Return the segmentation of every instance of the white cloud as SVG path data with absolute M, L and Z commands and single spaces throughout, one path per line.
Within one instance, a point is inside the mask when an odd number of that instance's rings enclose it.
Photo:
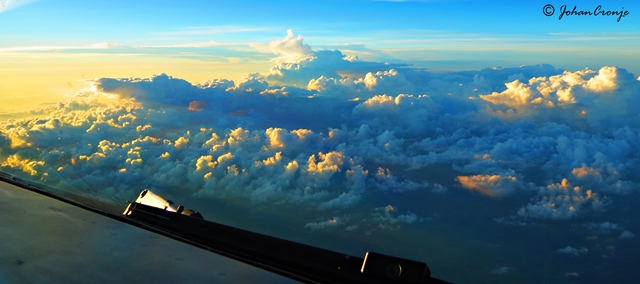
M 381 71 L 396 67 L 404 66 L 404 64 L 388 64 L 377 62 L 366 62 L 355 60 L 338 50 L 321 50 L 312 52 L 310 55 L 290 55 L 298 60 L 294 62 L 281 62 L 270 69 L 267 79 L 284 84 L 296 84 L 302 86 L 308 86 L 311 80 L 316 80 L 322 77 L 329 78 L 338 81 L 333 84 L 350 84 L 348 80 L 339 81 L 348 77 L 353 77 L 366 76 L 358 83 L 366 85 L 365 79 L 367 74 L 371 74 L 368 83 L 375 84 L 372 80 L 374 74 L 388 76 L 389 74 L 377 73 Z M 311 84 L 311 88 L 316 89 L 324 88 L 316 82 Z
M 272 61 L 277 63 L 297 63 L 309 57 L 312 53 L 311 47 L 303 42 L 304 39 L 301 34 L 295 37 L 292 30 L 288 29 L 285 38 L 273 41 L 266 45 L 264 44 L 251 44 L 252 47 L 259 51 L 273 53 L 279 56 Z
M 500 93 L 495 92 L 489 95 L 481 95 L 480 98 L 486 101 L 490 102 L 494 104 L 499 104 L 506 105 L 510 107 L 516 107 L 531 104 L 542 104 L 544 100 L 539 97 L 533 98 L 533 96 L 531 88 L 518 80 L 507 83 L 505 85 L 507 89 Z
M 640 87 L 637 80 L 625 70 L 612 66 L 606 66 L 597 71 L 586 69 L 573 72 L 567 71 L 561 74 L 547 77 L 538 77 L 530 78 L 528 82 L 517 80 L 505 83 L 506 90 L 493 92 L 489 94 L 479 96 L 482 100 L 491 103 L 490 113 L 504 119 L 510 119 L 533 118 L 537 120 L 561 122 L 576 127 L 586 124 L 602 129 L 606 129 L 614 125 L 632 125 L 637 127 L 638 123 L 632 123 L 630 119 L 635 121 L 638 115 L 629 106 L 638 103 L 638 98 L 634 95 Z M 617 109 L 617 112 L 609 113 L 613 109 Z
M 3 0 L 0 4 L 0 13 L 8 11 L 33 2 L 38 1 L 36 0 Z
M 68 50 L 85 50 L 106 49 L 113 48 L 113 44 L 105 42 L 106 43 L 98 43 L 86 45 L 68 46 L 34 46 L 14 47 L 0 48 L 0 52 L 6 52 L 27 51 L 45 51 Z
M 325 83 L 322 78 L 339 81 L 344 78 L 339 74 L 350 75 L 361 75 L 382 70 L 388 70 L 393 67 L 406 66 L 406 64 L 387 64 L 380 62 L 368 62 L 360 61 L 356 56 L 350 55 L 346 55 L 337 50 L 325 50 L 313 51 L 309 45 L 303 43 L 304 38 L 301 35 L 295 36 L 292 30 L 288 30 L 284 39 L 272 41 L 268 44 L 263 44 L 255 43 L 250 45 L 258 51 L 278 55 L 271 61 L 277 64 L 270 69 L 270 73 L 266 78 L 279 83 L 290 84 L 296 84 L 302 86 L 309 85 L 309 88 L 317 90 L 324 88 L 321 84 Z M 320 82 L 315 82 L 311 83 L 310 80 L 320 80 Z
M 438 115 L 438 107 L 428 95 L 421 95 L 417 96 L 408 94 L 398 94 L 397 96 L 381 95 L 374 96 L 359 104 L 354 108 L 352 114 L 353 118 L 358 120 L 362 123 L 366 123 L 370 127 L 377 129 L 392 130 L 403 134 L 410 133 L 421 133 L 428 129 L 428 120 Z

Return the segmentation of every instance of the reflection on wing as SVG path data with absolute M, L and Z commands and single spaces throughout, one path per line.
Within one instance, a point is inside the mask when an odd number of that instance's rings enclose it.
M 172 201 L 164 199 L 163 197 L 154 193 L 147 189 L 144 189 L 139 195 L 135 202 L 135 203 L 149 206 L 172 212 L 178 213 L 192 217 L 203 218 L 201 213 L 190 209 L 186 209 L 182 206 L 176 206 Z M 130 211 L 131 203 L 122 215 L 127 215 Z

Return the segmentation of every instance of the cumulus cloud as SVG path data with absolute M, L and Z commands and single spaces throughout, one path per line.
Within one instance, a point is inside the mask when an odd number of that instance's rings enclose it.
M 585 103 L 588 96 L 605 96 L 617 89 L 622 80 L 629 80 L 629 75 L 625 70 L 620 70 L 616 67 L 606 66 L 601 69 L 597 72 L 587 69 L 574 72 L 565 71 L 563 74 L 548 77 L 535 77 L 524 83 L 517 79 L 511 82 L 505 83 L 506 90 L 486 95 L 481 95 L 480 98 L 491 103 L 499 105 L 506 105 L 512 107 L 516 107 L 528 105 L 539 105 L 549 107 L 577 104 L 583 98 Z
M 410 224 L 416 222 L 423 221 L 416 214 L 409 212 L 405 214 L 397 214 L 397 208 L 391 205 L 386 205 L 388 206 L 375 208 L 375 212 L 373 214 L 373 221 L 377 223 L 382 228 L 397 228 L 401 224 Z
M 567 71 L 557 75 L 546 77 L 534 77 L 524 82 L 517 80 L 505 83 L 506 90 L 478 96 L 492 105 L 492 114 L 505 119 L 517 119 L 525 117 L 532 117 L 538 120 L 562 122 L 576 127 L 585 127 L 585 125 L 600 129 L 606 129 L 616 125 L 638 126 L 637 122 L 638 115 L 629 106 L 638 104 L 638 99 L 635 95 L 639 89 L 640 85 L 633 75 L 622 69 L 612 66 L 606 66 L 597 71 L 586 69 L 573 72 Z M 618 109 L 616 113 L 607 113 L 613 109 Z
M 575 217 L 584 210 L 589 210 L 597 212 L 604 210 L 608 202 L 590 189 L 585 190 L 579 186 L 574 186 L 569 183 L 566 178 L 559 183 L 551 184 L 545 188 L 541 189 L 534 203 L 531 203 L 519 209 L 517 214 L 521 217 L 526 218 L 535 218 L 559 220 L 566 220 Z
M 490 175 L 474 175 L 472 176 L 458 176 L 457 179 L 464 188 L 475 191 L 487 196 L 496 197 L 508 195 L 513 193 L 519 185 L 518 178 L 514 176 Z
M 448 190 L 448 188 L 439 184 L 433 184 L 431 190 L 433 193 L 442 194 L 446 193 Z
M 413 84 L 407 80 L 403 73 L 401 73 L 394 69 L 374 72 L 368 72 L 362 77 L 351 78 L 347 77 L 338 79 L 334 78 L 328 78 L 323 75 L 316 79 L 309 80 L 307 87 L 308 90 L 317 91 L 324 95 L 344 97 L 349 98 L 354 97 L 358 99 L 361 97 L 367 98 L 380 93 L 402 93 L 400 92 L 410 93 L 417 90 Z
M 303 43 L 304 39 L 302 35 L 294 36 L 293 30 L 289 29 L 285 38 L 273 41 L 268 44 L 252 44 L 250 45 L 259 51 L 273 53 L 279 56 L 272 61 L 279 63 L 293 63 L 301 61 L 312 54 L 311 46 Z
M 428 187 L 429 184 L 427 182 L 419 183 L 413 182 L 409 180 L 404 180 L 400 181 L 399 178 L 393 175 L 392 174 L 389 169 L 384 169 L 381 167 L 379 167 L 375 175 L 375 179 L 374 186 L 381 190 L 386 191 L 402 192 L 406 191 L 410 191 Z M 440 186 L 433 189 L 440 193 L 447 190 Z
M 188 97 L 196 97 L 196 89 L 188 82 L 184 80 L 171 77 L 165 74 L 160 74 L 145 78 L 123 78 L 119 79 L 107 78 L 100 78 L 92 81 L 93 87 L 99 92 L 117 95 L 121 98 L 131 98 L 140 101 L 150 101 L 168 103 L 174 103 L 189 102 L 193 100 Z
M 622 127 L 605 136 L 572 130 L 570 126 L 556 123 L 504 122 L 483 117 L 479 106 L 462 113 L 451 111 L 442 97 L 435 99 L 428 95 L 374 95 L 363 101 L 334 98 L 309 98 L 306 89 L 272 86 L 259 74 L 249 74 L 237 82 L 220 79 L 194 84 L 162 74 L 147 78 L 99 79 L 91 81 L 96 91 L 117 95 L 122 105 L 104 106 L 75 103 L 53 106 L 50 118 L 4 124 L 5 148 L 40 144 L 77 147 L 74 141 L 80 141 L 81 149 L 66 149 L 65 155 L 73 154 L 83 170 L 95 169 L 98 162 L 118 169 L 117 179 L 133 181 L 148 175 L 169 186 L 188 182 L 194 185 L 188 193 L 201 197 L 226 198 L 231 196 L 244 197 L 256 203 L 282 202 L 292 204 L 308 203 L 321 210 L 350 207 L 360 202 L 368 187 L 398 193 L 429 188 L 435 192 L 444 192 L 449 186 L 430 182 L 429 178 L 402 178 L 389 170 L 389 166 L 415 170 L 433 164 L 453 164 L 453 168 L 467 174 L 459 175 L 457 180 L 463 187 L 493 196 L 511 196 L 523 188 L 527 192 L 538 192 L 533 202 L 518 210 L 518 216 L 525 218 L 569 219 L 586 210 L 603 211 L 608 201 L 597 192 L 631 193 L 635 183 L 629 179 L 638 160 L 629 159 L 638 149 L 638 133 L 634 128 Z M 26 149 L 4 162 L 4 166 L 30 173 L 40 173 L 45 166 L 37 163 L 48 154 Z M 553 187 L 544 186 L 544 180 L 563 176 L 581 190 L 564 189 L 563 181 Z M 527 170 L 538 166 L 546 174 L 533 183 L 524 181 Z M 309 125 L 314 128 L 283 128 L 290 125 L 298 126 Z M 401 73 L 393 71 L 378 76 L 396 76 Z M 464 127 L 469 119 L 475 122 L 473 128 Z M 370 82 L 369 87 L 379 86 L 377 79 Z M 602 90 L 608 90 L 606 82 L 601 80 Z M 338 116 L 324 109 L 338 110 Z M 336 128 L 330 127 L 334 122 L 343 124 Z M 147 145 L 137 150 L 133 144 Z M 111 145 L 109 149 L 94 145 Z
M 290 84 L 302 86 L 307 86 L 311 89 L 325 89 L 322 83 L 329 83 L 324 81 L 330 81 L 322 78 L 331 78 L 334 85 L 345 85 L 355 87 L 367 86 L 367 84 L 376 83 L 374 74 L 381 75 L 386 75 L 382 71 L 404 66 L 406 64 L 389 64 L 378 62 L 364 62 L 344 54 L 338 50 L 322 50 L 318 51 L 313 51 L 311 55 L 297 56 L 298 60 L 294 62 L 282 62 L 270 68 L 267 79 L 283 84 Z M 363 79 L 356 79 L 357 83 L 347 78 L 365 76 Z M 320 80 L 313 83 L 312 80 Z M 394 82 L 389 82 L 386 84 L 391 84 Z
M 268 44 L 255 43 L 250 45 L 256 50 L 262 52 L 274 54 L 278 56 L 271 61 L 277 64 L 270 69 L 267 79 L 283 84 L 296 84 L 302 86 L 310 85 L 310 89 L 321 89 L 320 85 L 328 80 L 345 79 L 350 76 L 356 76 L 389 69 L 395 67 L 406 66 L 406 64 L 391 64 L 379 62 L 369 62 L 359 60 L 357 56 L 344 54 L 338 50 L 321 50 L 315 51 L 308 45 L 303 43 L 304 39 L 302 35 L 295 36 L 292 30 L 288 30 L 286 36 L 282 39 L 273 41 Z M 320 82 L 311 83 L 310 80 L 320 79 Z

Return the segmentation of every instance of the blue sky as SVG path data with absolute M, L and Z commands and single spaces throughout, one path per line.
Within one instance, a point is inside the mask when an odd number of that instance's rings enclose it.
M 59 1 L 47 0 L 31 1 L 9 0 L 9 7 L 25 2 L 3 15 L 3 22 L 12 24 L 14 32 L 65 32 L 76 31 L 75 37 L 81 37 L 101 35 L 112 38 L 130 37 L 139 33 L 163 31 L 177 28 L 211 26 L 238 26 L 282 28 L 329 29 L 334 31 L 353 32 L 392 29 L 423 29 L 450 30 L 474 33 L 547 33 L 561 30 L 590 32 L 607 31 L 632 31 L 637 19 L 634 15 L 636 4 L 630 1 L 611 1 L 605 4 L 597 1 L 582 1 L 574 3 L 560 3 L 534 1 L 525 3 L 515 3 L 508 1 L 367 1 L 360 0 L 285 2 L 261 1 L 236 1 L 229 3 L 210 1 L 191 1 L 187 4 L 174 1 L 141 1 L 133 3 L 129 1 Z M 618 10 L 623 7 L 631 12 L 630 16 L 619 23 L 613 21 L 587 20 L 558 22 L 555 16 L 553 21 L 546 21 L 541 12 L 543 6 L 548 3 L 558 7 L 564 4 L 590 10 L 600 5 L 612 10 Z
M 433 1 L 308 1 L 301 2 L 237 1 L 230 3 L 210 1 L 191 1 L 187 4 L 174 1 L 31 1 L 21 5 L 11 5 L 22 1 L 15 0 L 7 7 L 15 7 L 0 14 L 1 47 L 87 45 L 106 42 L 116 45 L 134 46 L 169 45 L 214 41 L 228 43 L 265 42 L 282 35 L 288 29 L 303 35 L 314 48 L 335 48 L 346 45 L 359 45 L 386 52 L 395 60 L 490 60 L 499 58 L 511 65 L 538 63 L 562 63 L 562 56 L 579 57 L 576 53 L 587 53 L 591 61 L 597 64 L 607 59 L 622 63 L 627 55 L 637 58 L 638 54 L 628 49 L 638 44 L 639 5 L 630 1 L 605 3 L 604 8 L 612 10 L 627 9 L 631 14 L 617 23 L 614 17 L 568 17 L 562 20 L 557 19 L 561 3 L 550 3 L 556 6 L 556 14 L 548 18 L 541 13 L 545 2 Z M 578 8 L 592 10 L 601 3 L 594 1 L 580 1 Z M 523 57 L 524 52 L 537 54 Z

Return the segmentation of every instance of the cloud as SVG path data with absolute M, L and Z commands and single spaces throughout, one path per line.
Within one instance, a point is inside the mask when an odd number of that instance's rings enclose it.
M 404 180 L 400 181 L 396 176 L 392 175 L 389 169 L 384 169 L 381 167 L 379 167 L 375 175 L 375 179 L 374 186 L 383 191 L 389 191 L 398 192 L 411 191 L 426 188 L 430 185 L 426 182 L 420 183 L 413 182 L 408 180 Z M 436 185 L 433 190 L 438 193 L 442 193 L 447 190 L 446 188 Z
M 623 230 L 623 231 L 619 237 L 621 239 L 631 239 L 635 237 L 635 233 L 634 235 L 632 232 L 625 230 Z
M 381 71 L 403 66 L 406 64 L 389 64 L 378 62 L 363 62 L 344 54 L 338 50 L 321 50 L 315 51 L 309 55 L 289 55 L 298 58 L 296 62 L 285 62 L 279 63 L 270 69 L 267 79 L 283 84 L 307 86 L 311 80 L 319 79 L 321 77 L 341 79 L 348 78 L 347 76 L 362 76 L 368 74 L 374 74 Z M 345 80 L 343 83 L 349 84 Z
M 568 247 L 562 248 L 557 250 L 557 252 L 565 254 L 569 254 L 575 256 L 579 256 L 582 254 L 586 254 L 588 251 L 588 249 L 584 248 L 577 249 L 570 246 L 566 246 Z
M 341 229 L 347 231 L 361 230 L 368 234 L 376 230 L 396 230 L 400 229 L 402 225 L 406 225 L 424 221 L 424 219 L 417 216 L 416 214 L 409 212 L 402 214 L 398 212 L 398 207 L 390 205 L 374 208 L 369 215 L 358 212 L 341 216 L 337 216 L 326 220 L 320 219 L 316 222 L 310 222 L 304 225 L 304 227 L 313 230 L 330 230 Z
M 609 222 L 604 222 L 599 224 L 593 223 L 589 223 L 584 226 L 587 228 L 596 231 L 600 233 L 607 234 L 613 231 L 621 230 L 621 228 L 618 224 Z
M 300 35 L 295 37 L 292 30 L 288 29 L 285 38 L 273 41 L 268 44 L 252 44 L 251 46 L 257 50 L 263 52 L 269 52 L 280 56 L 274 59 L 274 62 L 281 63 L 296 63 L 306 58 L 312 54 L 311 46 L 303 43 L 304 38 Z
M 338 226 L 339 220 L 338 222 L 339 218 L 337 217 L 335 218 L 324 221 L 318 222 L 308 223 L 303 227 L 308 228 L 313 230 L 324 229 L 325 229 L 329 227 L 334 227 Z
M 471 176 L 458 176 L 457 179 L 464 188 L 475 191 L 487 196 L 496 197 L 512 194 L 519 185 L 518 178 L 514 176 L 490 175 L 475 175 Z
M 322 77 L 342 79 L 340 74 L 351 75 L 360 75 L 383 70 L 387 70 L 394 67 L 406 66 L 406 64 L 388 64 L 380 62 L 371 62 L 361 61 L 355 56 L 344 55 L 340 50 L 323 50 L 315 51 L 308 45 L 303 43 L 304 38 L 300 35 L 296 37 L 290 28 L 283 39 L 273 41 L 268 44 L 261 44 L 257 43 L 251 44 L 251 47 L 260 52 L 275 54 L 277 57 L 270 60 L 277 64 L 270 69 L 267 79 L 282 84 L 297 85 L 304 86 L 308 85 L 310 80 L 314 80 Z M 315 88 L 313 83 L 311 88 Z
M 446 193 L 448 190 L 448 188 L 439 184 L 433 184 L 431 190 L 433 193 L 442 194 Z
M 397 132 L 405 135 L 409 133 L 421 133 L 428 129 L 427 121 L 438 114 L 437 110 L 438 106 L 426 95 L 417 96 L 405 94 L 400 94 L 394 97 L 387 95 L 377 95 L 357 105 L 353 110 L 352 117 L 374 129 L 385 129 L 386 133 Z
M 508 218 L 501 217 L 503 218 L 494 218 L 495 223 L 510 225 L 522 227 L 528 225 L 527 223 L 521 220 L 517 219 L 517 217 L 516 216 L 512 216 Z
M 612 223 L 607 221 L 602 223 L 588 223 L 583 225 L 588 229 L 593 231 L 599 234 L 610 234 L 620 232 L 619 239 L 630 239 L 635 237 L 635 234 L 625 229 L 620 225 L 616 223 Z
M 108 78 L 100 78 L 90 81 L 96 91 L 116 95 L 122 99 L 133 99 L 143 102 L 152 102 L 183 105 L 188 106 L 189 102 L 200 99 L 204 99 L 205 95 L 202 88 L 199 88 L 184 80 L 171 77 L 165 74 L 159 74 L 144 78 L 122 78 L 118 79 Z M 212 81 L 208 86 L 208 90 L 214 90 L 220 86 L 225 87 L 224 84 L 216 84 Z
M 490 103 L 492 108 L 491 113 L 504 119 L 515 119 L 525 117 L 533 117 L 540 120 L 547 121 L 552 120 L 557 122 L 561 121 L 575 127 L 585 124 L 601 129 L 614 126 L 628 125 L 639 126 L 635 124 L 630 124 L 630 117 L 634 122 L 637 115 L 628 106 L 638 104 L 638 98 L 634 95 L 640 87 L 634 76 L 623 69 L 612 66 L 605 66 L 597 71 L 586 69 L 573 72 L 566 71 L 561 74 L 547 77 L 534 77 L 525 82 L 518 80 L 505 83 L 506 90 L 478 96 L 483 100 Z M 618 112 L 602 115 L 612 109 L 618 109 Z
M 356 99 L 361 97 L 368 98 L 376 94 L 389 93 L 413 92 L 415 88 L 411 82 L 409 82 L 403 74 L 394 69 L 375 72 L 368 72 L 362 77 L 346 78 L 328 78 L 323 75 L 316 79 L 310 79 L 307 85 L 307 89 L 320 92 L 323 95 L 335 96 L 351 98 L 357 96 Z
M 638 80 L 623 69 L 612 67 L 567 71 L 544 65 L 434 73 L 422 69 L 361 60 L 340 51 L 315 51 L 290 31 L 285 38 L 259 47 L 279 58 L 299 56 L 276 63 L 270 74 L 248 73 L 239 80 L 215 79 L 197 84 L 162 73 L 144 78 L 97 78 L 86 82 L 93 88 L 74 100 L 31 111 L 37 117 L 0 122 L 1 169 L 57 185 L 84 187 L 89 183 L 117 196 L 133 196 L 142 188 L 151 188 L 170 197 L 203 201 L 220 200 L 321 215 L 302 222 L 310 229 L 330 228 L 372 230 L 419 222 L 423 218 L 409 211 L 399 212 L 394 202 L 413 195 L 450 192 L 432 198 L 448 198 L 468 193 L 449 191 L 457 186 L 499 198 L 506 208 L 518 208 L 512 217 L 487 219 L 518 226 L 537 220 L 568 220 L 618 208 L 614 202 L 618 196 L 637 192 L 636 168 L 640 167 L 640 135 L 632 107 L 637 105 Z M 377 200 L 389 200 L 393 206 L 381 207 Z M 415 211 L 413 205 L 397 204 Z M 631 236 L 618 229 L 622 237 Z M 282 82 L 295 81 L 297 86 Z
M 0 13 L 8 11 L 30 3 L 37 1 L 35 0 L 3 0 L 0 4 Z
M 432 164 L 453 164 L 455 169 L 467 174 L 457 175 L 463 187 L 490 195 L 507 197 L 524 189 L 523 193 L 536 192 L 535 201 L 518 210 L 518 216 L 525 218 L 569 219 L 586 210 L 602 211 L 608 203 L 598 192 L 630 193 L 634 184 L 629 178 L 636 161 L 628 159 L 638 146 L 638 133 L 632 128 L 625 127 L 613 130 L 610 136 L 590 135 L 562 124 L 521 121 L 515 122 L 492 120 L 479 111 L 481 102 L 467 101 L 478 106 L 465 111 L 449 109 L 445 97 L 412 94 L 374 95 L 363 101 L 332 97 L 309 97 L 308 91 L 303 88 L 272 86 L 259 74 L 253 73 L 236 82 L 222 79 L 195 84 L 163 74 L 142 78 L 101 78 L 90 81 L 96 92 L 116 95 L 122 105 L 110 107 L 81 103 L 51 106 L 52 117 L 37 121 L 24 121 L 5 126 L 6 147 L 46 144 L 63 146 L 74 141 L 95 146 L 106 140 L 115 150 L 106 152 L 86 146 L 81 152 L 69 149 L 64 152 L 75 153 L 81 167 L 95 170 L 96 160 L 122 171 L 114 179 L 135 181 L 146 175 L 155 176 L 159 184 L 176 185 L 187 182 L 194 184 L 185 194 L 214 198 L 243 197 L 259 204 L 281 202 L 292 204 L 307 203 L 321 210 L 352 207 L 360 202 L 368 187 L 397 193 L 430 188 L 435 192 L 441 192 L 449 186 L 439 183 L 430 184 L 430 178 L 401 178 L 408 169 L 419 169 Z M 38 166 L 22 167 L 47 155 L 24 151 L 4 166 L 39 173 Z M 545 188 L 545 180 L 563 177 L 581 190 L 575 191 Z M 525 184 L 527 169 L 540 167 L 545 175 Z M 236 157 L 232 162 L 217 163 L 225 155 Z M 145 142 L 148 148 L 133 150 L 131 145 Z M 392 71 L 371 76 L 397 76 L 400 72 Z M 389 166 L 401 167 L 391 175 Z M 512 70 L 519 76 L 525 68 Z M 466 127 L 470 120 L 474 121 L 473 128 Z M 161 163 L 148 167 L 147 162 Z M 118 156 L 128 157 L 119 162 Z M 362 90 L 369 90 L 364 82 Z
M 559 183 L 551 184 L 545 188 L 541 189 L 535 202 L 523 207 L 518 210 L 518 216 L 525 218 L 534 218 L 558 220 L 567 220 L 577 216 L 582 210 L 589 209 L 596 212 L 604 210 L 607 205 L 607 201 L 595 193 L 591 189 L 585 190 L 579 186 L 574 186 L 569 183 L 566 178 Z
M 565 275 L 565 277 L 579 277 L 580 275 L 580 273 L 578 272 L 567 272 L 563 275 Z
M 397 208 L 391 205 L 386 205 L 388 206 L 375 208 L 375 212 L 372 214 L 374 222 L 378 223 L 380 228 L 398 228 L 398 225 L 403 224 L 409 224 L 423 220 L 418 218 L 416 214 L 409 212 L 406 214 L 396 214 Z
M 136 48 L 201 48 L 212 47 L 230 45 L 232 45 L 228 43 L 224 43 L 213 41 L 209 41 L 205 42 L 190 43 L 178 44 L 163 45 L 147 46 L 136 46 Z
M 106 49 L 113 48 L 113 44 L 105 42 L 106 43 L 98 43 L 86 45 L 70 46 L 34 46 L 18 47 L 14 47 L 0 48 L 0 52 L 28 51 L 45 51 L 68 50 L 85 50 Z

